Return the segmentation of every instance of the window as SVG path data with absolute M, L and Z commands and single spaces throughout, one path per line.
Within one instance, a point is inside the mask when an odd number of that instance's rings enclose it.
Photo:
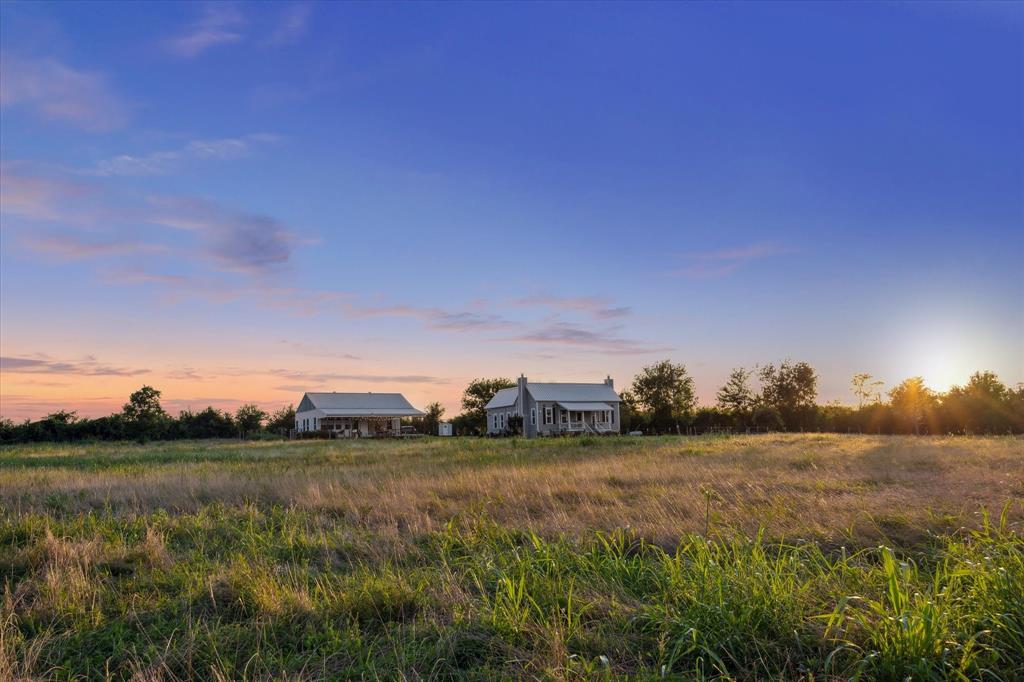
M 611 410 L 613 411 L 610 411 L 610 421 L 613 425 L 615 422 L 615 410 Z
M 494 414 L 492 418 L 493 422 L 493 430 L 498 430 L 498 419 L 499 419 L 497 414 Z
M 568 422 L 568 411 L 563 409 L 561 410 L 560 411 L 560 421 L 563 425 L 564 424 Z
M 505 425 L 505 416 L 506 415 L 502 414 L 498 416 L 500 416 L 500 420 L 501 428 L 504 429 Z
M 537 423 L 537 414 L 535 406 L 534 408 L 531 408 L 530 417 L 531 415 L 531 425 L 536 425 Z
M 553 424 L 553 408 L 550 406 L 546 406 L 544 409 L 544 424 Z

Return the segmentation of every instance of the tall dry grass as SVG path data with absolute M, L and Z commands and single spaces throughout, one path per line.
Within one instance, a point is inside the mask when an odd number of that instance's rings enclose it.
M 981 509 L 995 510 L 1024 497 L 1024 441 L 1019 438 L 930 438 L 812 434 L 650 439 L 587 439 L 540 442 L 460 440 L 357 442 L 300 442 L 267 444 L 199 443 L 150 446 L 116 445 L 7 449 L 0 458 L 0 505 L 13 512 L 76 513 L 98 508 L 133 514 L 159 509 L 188 512 L 212 503 L 292 506 L 339 516 L 376 531 L 402 534 L 434 531 L 461 514 L 483 512 L 499 523 L 552 535 L 629 527 L 660 545 L 671 546 L 683 532 L 704 532 L 710 524 L 753 533 L 762 528 L 777 537 L 911 541 L 925 533 L 978 525 Z M 1010 524 L 1022 522 L 1018 505 L 1011 513 Z

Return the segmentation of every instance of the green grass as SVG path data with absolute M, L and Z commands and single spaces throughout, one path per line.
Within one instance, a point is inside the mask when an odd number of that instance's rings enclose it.
M 908 507 L 900 510 L 917 530 L 910 543 L 844 532 L 818 537 L 820 521 L 775 532 L 731 522 L 750 509 L 734 488 L 706 495 L 694 481 L 695 510 L 677 519 L 674 540 L 666 541 L 661 513 L 649 527 L 637 511 L 617 524 L 601 516 L 588 528 L 562 514 L 580 505 L 661 504 L 661 487 L 628 473 L 633 455 L 689 462 L 699 472 L 736 464 L 737 451 L 786 476 L 815 449 L 815 467 L 836 467 L 854 441 L 808 438 L 524 443 L 520 441 L 286 445 L 192 444 L 0 450 L 0 584 L 0 679 L 514 679 L 860 679 L 871 680 L 1024 679 L 1024 545 L 1019 534 L 1021 498 L 1010 496 L 992 519 L 965 508 L 951 519 Z M 333 471 L 339 495 L 358 496 L 347 504 L 302 502 L 303 484 L 286 503 L 246 491 L 245 499 L 225 500 L 223 487 L 196 501 L 193 477 L 215 487 L 255 477 L 261 485 L 295 485 L 296 469 L 318 479 Z M 553 504 L 512 513 L 513 485 L 551 485 L 551 464 L 593 472 L 611 470 L 606 490 L 554 490 Z M 184 480 L 180 504 L 169 503 L 166 490 L 147 498 L 144 488 L 121 488 L 137 478 L 141 467 L 162 484 Z M 1019 457 L 1020 440 L 976 445 L 990 468 Z M 445 487 L 428 472 L 462 472 L 469 467 L 480 488 Z M 408 491 L 400 502 L 372 497 L 391 482 Z M 97 474 L 119 493 L 95 505 Z M 886 440 L 897 484 L 900 480 L 900 448 Z M 792 505 L 803 498 L 802 479 L 793 479 Z M 1008 470 L 1008 490 L 1018 490 L 1020 472 Z M 435 498 L 445 490 L 459 503 L 455 508 Z M 870 456 L 875 441 L 856 442 Z M 872 501 L 875 489 L 852 493 Z M 661 476 L 683 473 L 663 464 Z M 910 469 L 925 451 L 912 450 Z M 956 441 L 944 441 L 934 448 L 960 447 Z

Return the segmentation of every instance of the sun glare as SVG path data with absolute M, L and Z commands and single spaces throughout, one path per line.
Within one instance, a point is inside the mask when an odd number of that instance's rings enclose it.
M 943 347 L 936 347 L 923 353 L 920 359 L 920 374 L 924 379 L 926 385 L 933 390 L 943 392 L 955 385 L 965 383 L 973 370 L 969 368 L 961 353 L 957 348 Z

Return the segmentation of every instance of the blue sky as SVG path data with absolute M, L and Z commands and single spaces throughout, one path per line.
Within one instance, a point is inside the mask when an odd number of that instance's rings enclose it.
M 141 382 L 163 388 L 169 407 L 295 402 L 301 389 L 401 390 L 420 405 L 437 398 L 453 410 L 469 377 L 519 374 L 552 380 L 598 380 L 609 373 L 624 387 L 641 366 L 665 357 L 687 364 L 707 402 L 732 367 L 794 358 L 818 367 L 822 400 L 850 400 L 849 377 L 868 371 L 890 383 L 918 374 L 939 390 L 988 368 L 1012 384 L 1024 378 L 1024 8 L 1014 3 L 755 3 L 684 4 L 6 3 L 0 6 L 3 191 L 0 266 L 4 416 L 34 416 L 70 402 L 84 414 L 105 413 Z

